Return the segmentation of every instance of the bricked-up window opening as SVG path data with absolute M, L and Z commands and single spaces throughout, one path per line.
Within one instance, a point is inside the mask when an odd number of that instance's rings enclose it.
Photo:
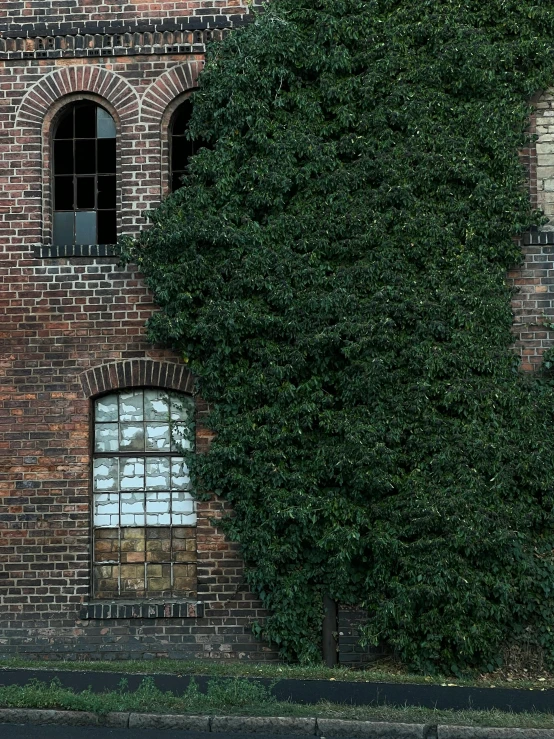
M 180 451 L 193 448 L 193 400 L 187 396 L 155 389 L 137 389 L 104 396 L 95 401 L 93 474 L 94 596 L 100 598 L 152 599 L 196 595 L 196 503 L 191 494 L 191 485 L 187 467 Z
M 116 129 L 114 120 L 108 112 L 94 102 L 88 101 L 78 101 L 67 106 L 55 130 L 53 145 L 54 202 L 53 225 L 53 245 L 78 245 L 113 244 L 117 242 L 116 225 Z
M 190 99 L 186 99 L 177 109 L 173 123 L 171 139 L 171 191 L 173 192 L 182 186 L 182 177 L 186 174 L 186 170 L 189 158 L 195 154 L 199 147 L 197 142 L 189 140 L 187 136 L 188 127 L 192 113 L 192 104 Z

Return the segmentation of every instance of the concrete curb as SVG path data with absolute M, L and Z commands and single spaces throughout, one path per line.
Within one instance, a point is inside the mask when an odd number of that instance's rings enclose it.
M 0 709 L 0 724 L 22 724 L 80 726 L 102 726 L 112 728 L 147 729 L 173 729 L 212 733 L 247 733 L 267 735 L 287 734 L 317 736 L 323 739 L 347 738 L 352 739 L 554 739 L 554 729 L 530 729 L 428 725 L 315 718 L 290 717 L 193 716 L 170 714 L 153 714 L 122 712 L 101 715 L 89 712 L 34 709 Z

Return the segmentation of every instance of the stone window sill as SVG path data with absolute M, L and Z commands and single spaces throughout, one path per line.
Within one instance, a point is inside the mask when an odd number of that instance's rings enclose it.
M 203 618 L 203 604 L 194 601 L 176 602 L 129 602 L 105 601 L 103 602 L 92 602 L 81 605 L 79 615 L 81 620 L 100 619 L 133 619 L 188 618 Z

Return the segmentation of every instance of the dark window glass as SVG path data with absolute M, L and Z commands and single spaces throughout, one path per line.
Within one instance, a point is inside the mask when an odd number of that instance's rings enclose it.
M 98 151 L 98 172 L 104 174 L 115 174 L 116 152 L 116 139 L 101 139 L 97 141 Z
M 54 192 L 54 243 L 66 245 L 77 244 L 112 244 L 117 241 L 116 222 L 116 129 L 114 120 L 109 113 L 95 103 L 88 101 L 79 101 L 69 105 L 61 117 L 55 132 L 53 152 Z
M 98 210 L 98 244 L 111 244 L 116 242 L 116 212 L 113 210 Z
M 77 177 L 77 208 L 90 209 L 94 209 L 96 204 L 95 201 L 95 177 Z
M 86 103 L 75 107 L 75 138 L 96 138 L 96 105 L 92 103 Z
M 73 138 L 73 117 L 71 109 L 70 111 L 64 114 L 59 123 L 56 132 L 56 139 L 69 139 Z
M 74 166 L 73 151 L 74 153 L 73 141 L 69 140 L 54 141 L 54 174 L 73 174 Z
M 74 209 L 74 184 L 72 176 L 57 176 L 55 179 L 55 195 L 54 204 L 55 210 L 63 211 L 72 210 Z
M 98 176 L 98 202 L 97 207 L 100 209 L 111 209 L 115 210 L 116 204 L 116 177 L 112 175 L 113 176 Z
M 201 148 L 198 141 L 192 141 L 188 139 L 187 134 L 192 112 L 192 104 L 187 98 L 178 108 L 175 115 L 172 128 L 171 141 L 171 192 L 182 186 L 181 178 L 185 175 L 189 159 Z

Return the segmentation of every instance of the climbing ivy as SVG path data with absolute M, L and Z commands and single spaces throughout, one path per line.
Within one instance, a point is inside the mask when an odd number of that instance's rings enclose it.
M 525 144 L 531 96 L 554 81 L 554 11 L 549 0 L 273 0 L 252 23 L 210 47 L 195 102 L 190 134 L 211 143 L 194 157 L 182 187 L 151 214 L 151 226 L 123 248 L 124 258 L 138 263 L 161 309 L 147 322 L 151 340 L 178 348 L 198 378 L 202 395 L 212 405 L 208 423 L 216 437 L 208 452 L 192 460 L 198 491 L 216 493 L 232 503 L 234 515 L 224 523 L 229 536 L 241 544 L 250 584 L 271 614 L 254 628 L 290 659 L 318 660 L 323 595 L 367 608 L 366 641 L 387 643 L 407 663 L 420 670 L 490 668 L 497 664 L 502 644 L 523 630 L 532 634 L 554 662 L 553 537 L 554 472 L 553 399 L 549 383 L 522 375 L 512 349 L 510 292 L 505 271 L 521 259 L 514 236 L 543 222 L 531 208 L 518 152 Z

